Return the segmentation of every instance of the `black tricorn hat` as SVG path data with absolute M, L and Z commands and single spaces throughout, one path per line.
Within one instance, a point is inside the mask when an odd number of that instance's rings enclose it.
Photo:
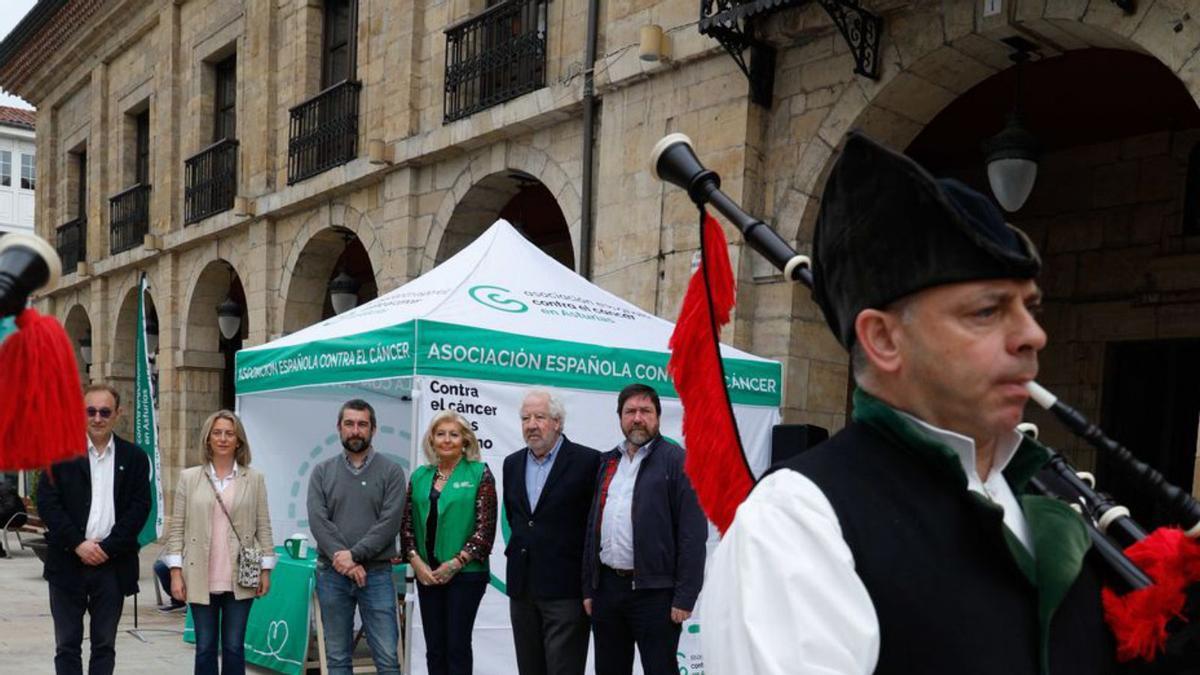
M 939 285 L 974 280 L 1037 277 L 1042 262 L 1033 244 L 1023 232 L 1007 224 L 997 207 L 989 199 L 956 180 L 935 178 L 911 159 L 881 145 L 855 130 L 851 132 L 826 184 L 814 232 L 813 295 L 841 344 L 849 350 L 855 341 L 855 318 L 864 308 L 880 309 L 914 292 Z

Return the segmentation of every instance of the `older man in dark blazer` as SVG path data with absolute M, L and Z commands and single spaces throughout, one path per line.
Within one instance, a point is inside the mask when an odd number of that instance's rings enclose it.
M 58 675 L 82 673 L 83 614 L 90 614 L 90 658 L 88 672 L 92 675 L 106 675 L 114 671 L 116 635 L 125 597 L 138 591 L 138 536 L 150 511 L 149 463 L 146 454 L 135 445 L 114 435 L 112 429 L 120 414 L 120 395 L 108 384 L 89 385 L 84 396 L 87 418 L 87 455 L 55 465 L 41 474 L 37 494 L 38 513 L 47 526 L 44 577 L 49 583 L 49 597 L 56 638 L 55 668 Z
M 507 588 L 520 675 L 582 675 L 585 668 L 589 638 L 589 620 L 583 609 L 580 576 L 587 519 L 600 457 L 596 450 L 571 442 L 562 433 L 566 414 L 560 398 L 544 389 L 527 392 L 520 411 L 523 436 L 527 446 L 507 456 L 503 469 L 505 514 L 511 532 L 507 548 Z

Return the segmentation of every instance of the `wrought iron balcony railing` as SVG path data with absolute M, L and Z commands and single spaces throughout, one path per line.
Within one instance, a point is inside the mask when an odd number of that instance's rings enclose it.
M 473 17 L 447 28 L 444 105 L 444 122 L 449 123 L 545 86 L 546 70 L 546 14 L 548 0 L 506 0 Z
M 56 250 L 61 259 L 64 273 L 74 273 L 79 263 L 86 261 L 87 223 L 86 217 L 81 216 L 58 227 L 56 231 Z
M 137 184 L 110 198 L 110 253 L 115 254 L 132 249 L 142 244 L 149 229 L 149 202 L 151 191 L 151 185 Z
M 293 184 L 353 160 L 357 154 L 360 81 L 347 80 L 330 87 L 290 110 L 290 120 L 288 158 L 288 185 Z
M 185 226 L 232 208 L 237 191 L 237 163 L 239 142 L 234 139 L 224 139 L 211 145 L 185 161 Z

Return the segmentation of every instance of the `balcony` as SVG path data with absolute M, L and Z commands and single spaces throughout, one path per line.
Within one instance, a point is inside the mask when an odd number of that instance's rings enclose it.
M 445 69 L 444 122 L 448 123 L 471 115 L 545 86 L 546 68 L 546 23 L 547 0 L 507 0 L 446 29 L 447 44 Z
M 110 248 L 113 255 L 132 249 L 142 244 L 149 229 L 149 202 L 151 191 L 151 185 L 137 184 L 110 198 Z
M 61 259 L 64 273 L 72 273 L 76 271 L 79 263 L 86 261 L 87 219 L 82 216 L 56 228 L 56 250 Z
M 347 80 L 330 87 L 290 110 L 288 158 L 288 184 L 291 185 L 353 160 L 357 154 L 360 81 Z
M 237 191 L 237 163 L 239 142 L 234 139 L 224 139 L 211 145 L 185 161 L 185 204 L 184 223 L 189 225 L 232 208 Z

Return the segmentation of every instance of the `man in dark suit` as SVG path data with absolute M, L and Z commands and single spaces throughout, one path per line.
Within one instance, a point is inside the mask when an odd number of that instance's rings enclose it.
M 505 516 L 511 533 L 507 547 L 507 588 L 520 675 L 583 675 L 588 650 L 589 620 L 583 610 L 580 579 L 586 523 L 600 456 L 596 450 L 571 442 L 562 433 L 566 413 L 560 399 L 546 390 L 532 390 L 526 394 L 520 411 L 523 436 L 527 446 L 507 456 L 503 468 Z
M 44 577 L 49 583 L 50 610 L 54 621 L 56 645 L 55 668 L 58 675 L 82 673 L 83 614 L 90 614 L 90 675 L 107 675 L 114 670 L 116 634 L 125 596 L 136 593 L 139 573 L 138 537 L 150 510 L 149 462 L 145 453 L 137 446 L 118 437 L 111 431 L 121 412 L 119 393 L 107 383 L 88 386 L 84 396 L 87 418 L 87 455 L 57 464 L 41 474 L 37 494 L 38 513 L 47 526 Z

